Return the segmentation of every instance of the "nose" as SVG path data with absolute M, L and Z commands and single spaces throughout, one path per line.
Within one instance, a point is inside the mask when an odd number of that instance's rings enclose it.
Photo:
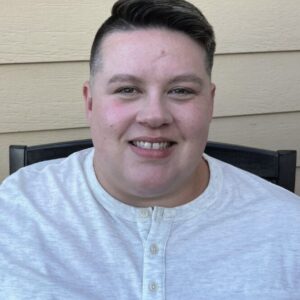
M 154 128 L 158 128 L 169 124 L 172 123 L 173 119 L 172 114 L 166 102 L 162 97 L 157 96 L 153 95 L 146 98 L 141 105 L 136 117 L 137 122 L 145 126 L 151 127 Z

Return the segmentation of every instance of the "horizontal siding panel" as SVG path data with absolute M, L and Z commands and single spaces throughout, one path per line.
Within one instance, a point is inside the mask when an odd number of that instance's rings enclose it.
M 0 49 L 0 64 L 29 62 L 80 61 L 88 59 L 91 42 L 97 29 L 109 14 L 112 3 L 110 0 L 71 1 L 65 0 L 25 0 L 1 0 L 0 21 L 0 34 L 1 38 Z M 262 0 L 244 1 L 228 0 L 224 1 L 214 0 L 196 0 L 191 1 L 201 9 L 214 26 L 216 32 L 218 44 L 217 53 L 234 53 L 300 50 L 300 1 L 290 0 Z
M 88 77 L 88 62 L 71 62 L 67 63 L 28 64 L 16 65 L 0 65 L 0 92 L 1 112 L 0 133 L 39 130 L 49 130 L 65 128 L 76 128 L 86 126 L 84 114 L 84 107 L 81 92 L 82 84 Z M 300 111 L 300 77 L 298 65 L 295 61 L 300 61 L 300 52 L 292 53 L 252 54 L 217 56 L 213 79 L 217 85 L 214 116 L 218 117 L 257 114 L 295 111 Z
M 270 115 L 264 115 L 250 116 L 217 118 L 213 120 L 210 129 L 209 140 L 215 141 L 242 145 L 272 150 L 297 150 L 297 166 L 300 167 L 300 136 L 299 132 L 300 124 L 300 112 L 295 112 L 293 113 L 286 113 Z
M 203 7 L 203 11 L 215 29 L 217 40 L 217 53 L 267 52 L 272 51 L 300 50 L 300 1 L 296 0 L 251 0 L 247 1 L 227 0 L 223 1 L 215 0 L 192 0 L 199 8 Z
M 1 0 L 0 21 L 0 34 L 1 38 L 0 49 L 0 63 L 46 62 L 87 60 L 89 55 L 90 48 L 92 40 L 99 25 L 109 14 L 108 8 L 112 2 L 108 0 L 104 1 L 92 0 L 86 1 L 76 0 L 72 1 L 66 0 L 15 0 L 11 1 L 5 0 Z
M 54 63 L 52 64 L 12 65 L 0 66 L 0 91 L 1 113 L 0 132 L 36 131 L 52 129 L 71 128 L 85 127 L 86 123 L 84 115 L 84 103 L 82 97 L 82 84 L 88 77 L 88 63 L 66 63 L 64 64 Z
M 217 56 L 213 75 L 213 79 L 217 86 L 215 104 L 215 116 L 224 116 L 267 113 L 295 111 L 300 111 L 300 70 L 299 66 L 300 58 L 300 51 L 298 52 L 249 54 L 235 55 L 225 55 Z
M 0 183 L 9 173 L 9 145 L 36 145 L 48 143 L 53 143 L 63 141 L 67 141 L 81 139 L 86 139 L 90 137 L 89 130 L 88 128 L 83 128 L 81 129 L 59 130 L 54 131 L 28 132 L 18 133 L 0 134 Z

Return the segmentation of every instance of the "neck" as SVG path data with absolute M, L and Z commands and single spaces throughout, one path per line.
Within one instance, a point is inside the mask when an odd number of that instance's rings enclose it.
M 148 197 L 144 195 L 134 195 L 129 193 L 125 193 L 116 189 L 111 189 L 109 183 L 108 185 L 106 181 L 96 170 L 96 175 L 99 182 L 106 191 L 112 196 L 119 201 L 131 206 L 138 207 L 152 207 L 157 206 L 169 208 L 183 205 L 193 200 L 203 193 L 207 186 L 208 186 L 210 175 L 209 167 L 207 161 L 203 158 L 195 172 L 192 175 L 192 177 L 186 179 L 186 181 L 182 183 L 182 188 L 178 188 L 171 193 Z

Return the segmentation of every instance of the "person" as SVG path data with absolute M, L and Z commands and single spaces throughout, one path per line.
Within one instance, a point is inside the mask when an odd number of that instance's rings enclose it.
M 92 46 L 90 62 L 90 79 L 83 86 L 86 114 L 90 127 L 94 147 L 73 154 L 67 158 L 39 163 L 22 169 L 6 179 L 0 188 L 0 299 L 182 299 L 295 300 L 300 298 L 300 199 L 295 195 L 260 178 L 203 154 L 212 117 L 215 86 L 211 81 L 215 42 L 213 29 L 201 12 L 192 4 L 183 0 L 119 0 L 114 4 L 111 15 L 98 30 Z

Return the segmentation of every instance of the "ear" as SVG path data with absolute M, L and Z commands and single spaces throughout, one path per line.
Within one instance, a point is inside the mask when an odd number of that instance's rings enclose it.
M 85 104 L 85 110 L 86 118 L 89 124 L 91 118 L 93 105 L 91 89 L 91 85 L 90 85 L 89 81 L 86 81 L 83 85 L 83 96 Z
M 216 89 L 216 85 L 213 83 L 211 83 L 210 92 L 210 96 L 211 100 L 210 98 L 211 104 L 210 102 L 211 110 L 211 119 L 212 121 L 214 106 L 214 101 Z
M 213 102 L 214 100 L 216 88 L 216 85 L 213 83 L 211 83 L 211 96 Z

